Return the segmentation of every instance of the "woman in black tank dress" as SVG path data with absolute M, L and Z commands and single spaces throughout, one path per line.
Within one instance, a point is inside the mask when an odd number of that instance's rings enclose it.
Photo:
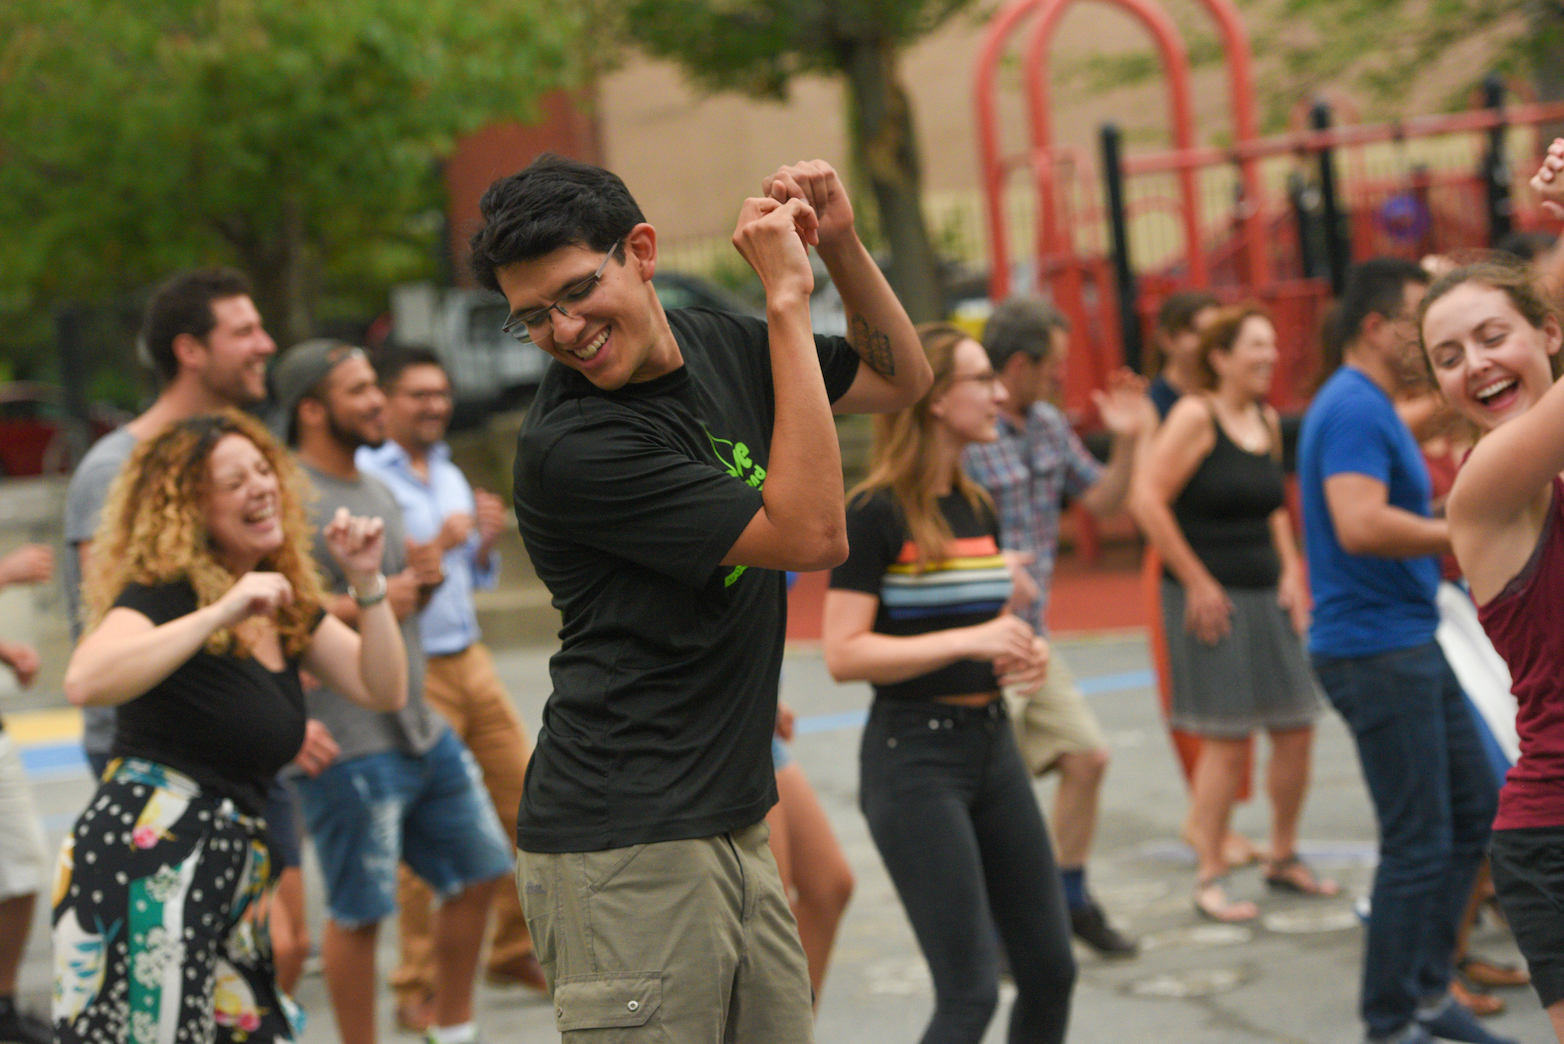
M 1296 855 L 1296 832 L 1308 781 L 1313 724 L 1322 704 L 1301 647 L 1309 612 L 1307 584 L 1286 508 L 1277 414 L 1265 402 L 1277 356 L 1275 328 L 1257 307 L 1227 309 L 1203 332 L 1199 359 L 1206 389 L 1185 396 L 1173 407 L 1135 481 L 1132 510 L 1164 562 L 1163 605 L 1173 687 L 1172 725 L 1204 739 L 1195 773 L 1189 826 L 1199 863 L 1194 905 L 1201 915 L 1221 921 L 1249 920 L 1259 914 L 1253 902 L 1228 900 L 1221 842 L 1245 771 L 1246 740 L 1258 728 L 1268 731 L 1273 749 L 1265 786 L 1272 806 L 1273 830 L 1265 880 L 1272 888 L 1326 896 L 1339 891 L 1334 882 L 1317 879 Z

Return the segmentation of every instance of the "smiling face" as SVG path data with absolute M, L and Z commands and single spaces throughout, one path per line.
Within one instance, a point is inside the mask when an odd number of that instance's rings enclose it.
M 207 460 L 207 485 L 204 503 L 207 531 L 216 549 L 216 556 L 232 573 L 243 573 L 253 568 L 283 544 L 284 532 L 280 511 L 280 486 L 268 460 L 250 439 L 238 434 L 227 434 L 215 444 Z
M 1427 360 L 1444 397 L 1461 414 L 1484 431 L 1490 431 L 1534 405 L 1554 382 L 1549 359 L 1560 351 L 1561 335 L 1557 320 L 1549 315 L 1540 328 L 1528 322 L 1505 291 L 1472 280 L 1454 287 L 1429 305 L 1421 327 Z
M 655 234 L 649 225 L 636 225 L 624 242 L 624 257 L 610 256 L 604 266 L 604 254 L 579 245 L 565 246 L 535 260 L 506 265 L 495 272 L 514 317 L 561 303 L 569 315 L 550 309 L 548 322 L 528 329 L 533 341 L 544 352 L 583 375 L 600 389 L 613 390 L 670 373 L 683 362 L 664 320 L 650 280 L 655 267 Z M 588 292 L 581 293 L 601 266 L 601 273 Z
M 376 382 L 375 371 L 362 353 L 355 352 L 337 364 L 328 375 L 324 383 L 322 403 L 306 398 L 300 405 L 300 418 L 304 418 L 306 409 L 310 410 L 310 416 L 321 420 L 337 443 L 351 451 L 361 445 L 378 446 L 384 442 L 387 434 L 385 413 L 386 397 Z
M 1211 351 L 1209 361 L 1218 381 L 1217 388 L 1219 393 L 1230 391 L 1256 401 L 1263 399 L 1269 392 L 1278 355 L 1276 333 L 1273 325 L 1265 316 L 1251 315 L 1242 321 L 1231 348 L 1227 350 L 1216 349 Z
M 414 364 L 404 368 L 386 395 L 386 424 L 388 435 L 405 448 L 423 453 L 443 439 L 452 413 L 452 403 L 450 383 L 442 367 L 428 364 Z
M 952 355 L 951 375 L 945 388 L 934 395 L 929 404 L 929 412 L 939 426 L 958 443 L 991 442 L 999 436 L 996 426 L 1000 404 L 1006 401 L 1007 392 L 991 365 L 986 352 L 976 341 L 966 339 L 957 344 Z
M 265 330 L 253 301 L 245 294 L 213 300 L 209 305 L 216 324 L 203 341 L 199 339 L 198 374 L 201 385 L 215 399 L 238 407 L 266 401 L 267 395 L 265 376 L 266 360 L 276 352 L 276 344 Z

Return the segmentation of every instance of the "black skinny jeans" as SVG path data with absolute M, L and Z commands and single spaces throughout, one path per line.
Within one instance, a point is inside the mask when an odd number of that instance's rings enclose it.
M 997 925 L 1018 989 L 1007 1037 L 1011 1044 L 1057 1044 L 1065 1039 L 1071 994 L 1076 975 L 1066 908 L 1049 838 L 1001 700 L 977 709 L 941 703 L 881 700 L 874 703 L 862 739 L 860 801 L 872 836 L 896 888 L 932 974 L 936 1007 L 921 1044 L 978 1044 L 999 1001 L 999 961 L 992 925 Z

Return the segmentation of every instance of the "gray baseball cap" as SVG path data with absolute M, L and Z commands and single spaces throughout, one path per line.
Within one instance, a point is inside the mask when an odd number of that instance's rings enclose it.
M 269 424 L 274 434 L 287 445 L 294 446 L 296 412 L 299 402 L 319 386 L 336 366 L 348 359 L 366 354 L 362 348 L 335 339 L 321 338 L 299 343 L 283 354 L 272 370 L 273 411 Z

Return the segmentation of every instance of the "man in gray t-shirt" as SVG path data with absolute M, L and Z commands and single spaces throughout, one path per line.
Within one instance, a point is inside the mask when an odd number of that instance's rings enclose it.
M 73 473 L 67 490 L 64 518 L 64 535 L 67 551 L 61 563 L 69 623 L 73 641 L 80 639 L 83 621 L 81 586 L 85 552 L 96 531 L 108 489 L 137 444 L 138 438 L 128 425 L 109 433 L 92 446 Z M 83 707 L 83 748 L 95 775 L 101 775 L 107 761 L 114 734 L 115 711 L 112 707 Z
M 429 751 L 448 725 L 423 700 L 425 660 L 415 611 L 399 616 L 409 662 L 407 702 L 401 710 L 389 713 L 369 712 L 345 696 L 320 685 L 306 692 L 308 715 L 328 727 L 338 747 L 337 762 L 392 750 L 419 757 Z M 325 577 L 330 595 L 347 596 L 347 578 L 327 549 L 322 530 L 339 508 L 344 507 L 353 515 L 385 520 L 385 549 L 381 568 L 388 578 L 405 574 L 407 563 L 406 538 L 400 511 L 390 491 L 376 478 L 361 473 L 349 480 L 322 472 L 304 462 L 303 470 L 317 494 L 310 504 L 310 520 L 314 535 L 314 558 Z M 416 584 L 416 576 L 406 580 Z
M 299 760 L 308 775 L 298 784 L 306 819 L 325 878 L 329 916 L 324 935 L 324 971 L 342 1040 L 365 1044 L 375 1040 L 375 947 L 380 921 L 394 911 L 399 858 L 443 899 L 434 927 L 435 950 L 441 958 L 433 1002 L 433 1025 L 447 1044 L 469 1044 L 477 1038 L 472 1018 L 472 991 L 493 888 L 515 868 L 505 834 L 469 751 L 423 700 L 424 657 L 415 613 L 421 601 L 441 580 L 439 547 L 408 545 L 396 499 L 378 479 L 359 473 L 353 456 L 359 445 L 378 445 L 385 440 L 384 395 L 362 350 L 334 341 L 308 341 L 290 350 L 274 371 L 278 434 L 294 447 L 317 496 L 312 507 L 315 531 L 340 510 L 384 520 L 387 531 L 379 590 L 351 591 L 317 536 L 315 556 L 332 587 L 327 609 L 353 625 L 360 609 L 389 598 L 400 620 L 410 659 L 408 702 L 395 714 L 375 714 L 322 687 L 306 695 L 310 717 L 328 726 L 340 750 L 324 767 L 310 756 L 310 742 Z
M 250 406 L 266 400 L 265 365 L 277 348 L 263 327 L 245 276 L 230 269 L 206 269 L 179 274 L 158 288 L 148 306 L 141 335 L 163 389 L 154 404 L 145 412 L 94 445 L 77 468 L 68 486 L 64 524 L 66 549 L 61 568 L 73 639 L 79 638 L 83 622 L 80 592 L 84 565 L 109 488 L 138 443 L 176 421 L 225 408 Z M 114 733 L 113 708 L 85 708 L 83 746 L 95 774 L 100 776 L 109 759 Z

